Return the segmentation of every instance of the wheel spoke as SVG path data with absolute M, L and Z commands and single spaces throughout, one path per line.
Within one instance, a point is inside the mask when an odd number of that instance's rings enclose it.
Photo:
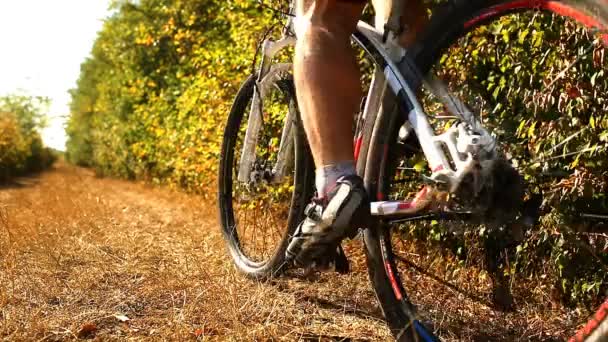
M 275 162 L 277 151 L 276 140 L 281 138 L 282 134 L 283 116 L 292 105 L 294 97 L 290 92 L 285 92 L 283 88 L 276 86 L 271 90 L 266 92 L 258 108 L 263 117 L 255 152 L 255 161 L 251 172 L 256 172 L 262 175 L 262 179 L 253 181 L 248 184 L 243 184 L 237 181 L 239 169 L 239 151 L 242 151 L 248 123 L 248 116 L 251 110 L 251 94 L 248 100 L 248 104 L 243 109 L 243 118 L 237 131 L 232 162 L 232 189 L 234 228 L 239 240 L 239 246 L 242 256 L 252 262 L 263 264 L 268 261 L 275 253 L 285 233 L 280 227 L 289 227 L 288 216 L 280 214 L 290 208 L 291 196 L 275 193 L 285 184 L 277 184 L 267 183 L 266 172 Z M 295 169 L 292 175 L 285 175 L 285 181 L 294 182 L 295 178 Z M 282 92 L 283 96 L 276 96 L 278 91 Z M 277 79 L 277 83 L 287 81 Z M 257 86 L 252 80 L 252 88 Z
M 602 146 L 598 146 L 600 147 L 593 146 L 595 147 L 590 147 L 573 152 L 567 153 L 560 155 L 547 158 L 542 158 L 533 160 L 536 162 L 545 162 L 554 160 L 561 159 L 573 156 L 579 156 L 585 153 L 590 152 L 600 152 L 605 150 L 606 149 Z
M 598 219 L 601 220 L 608 220 L 608 215 L 604 214 L 596 214 L 586 213 L 582 213 L 580 216 L 584 218 Z M 608 237 L 608 235 L 600 234 L 601 235 Z M 590 234 L 592 233 L 588 233 L 586 234 Z
M 509 160 L 527 182 L 523 205 L 514 205 L 513 224 L 493 224 L 501 209 L 508 209 L 509 185 L 502 184 L 498 175 L 488 175 L 487 197 L 464 199 L 461 194 L 452 207 L 463 211 L 461 219 L 467 223 L 457 232 L 445 225 L 441 215 L 420 212 L 416 217 L 392 218 L 380 222 L 391 226 L 391 251 L 385 253 L 380 244 L 383 266 L 391 262 L 410 297 L 438 309 L 420 277 L 436 282 L 463 298 L 445 300 L 439 310 L 449 311 L 466 322 L 466 312 L 474 317 L 478 308 L 467 300 L 499 308 L 507 301 L 525 305 L 526 309 L 511 316 L 522 322 L 529 322 L 534 311 L 541 313 L 532 319 L 543 320 L 565 314 L 575 327 L 585 316 L 561 305 L 568 301 L 575 302 L 579 309 L 603 296 L 608 279 L 608 209 L 608 177 L 607 111 L 608 72 L 604 54 L 607 48 L 601 45 L 596 31 L 576 24 L 577 16 L 565 18 L 563 11 L 543 10 L 496 15 L 492 12 L 460 39 L 444 38 L 444 45 L 430 44 L 428 56 L 439 56 L 430 73 L 445 85 L 452 97 L 432 94 L 425 87 L 416 95 L 437 135 L 450 128 L 466 107 L 495 139 L 500 157 Z M 372 168 L 383 166 L 382 170 L 370 171 L 370 179 L 383 200 L 401 200 L 421 185 L 425 167 L 423 154 L 390 142 L 401 142 L 399 132 L 402 123 L 383 118 L 374 126 L 384 130 L 371 136 L 370 151 L 385 155 L 373 160 Z M 414 258 L 406 253 L 418 250 L 418 243 L 429 249 Z M 399 287 L 393 285 L 389 267 L 386 271 L 389 285 L 399 295 Z M 559 309 L 551 311 L 546 309 L 548 299 Z M 489 286 L 493 286 L 491 304 L 486 297 Z M 539 191 L 545 194 L 536 204 L 535 196 Z M 441 295 L 441 286 L 431 286 Z M 483 166 L 485 155 L 478 154 Z M 398 229 L 406 223 L 409 230 Z M 562 302 L 554 292 L 567 299 Z
M 462 289 L 456 285 L 442 279 L 436 275 L 429 272 L 428 270 L 432 264 L 424 268 L 398 255 L 394 255 L 396 259 L 421 274 L 437 282 L 443 286 L 448 288 L 457 293 L 461 294 L 470 299 L 483 304 L 487 306 L 491 306 L 486 300 L 481 297 L 477 296 L 466 291 Z

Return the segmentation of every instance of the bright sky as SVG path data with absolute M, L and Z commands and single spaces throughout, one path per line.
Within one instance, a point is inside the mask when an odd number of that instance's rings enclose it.
M 0 95 L 18 92 L 38 96 L 48 96 L 52 101 L 49 116 L 49 127 L 42 132 L 43 138 L 47 145 L 64 151 L 66 139 L 63 126 L 69 111 L 70 96 L 67 91 L 75 86 L 80 70 L 80 65 L 89 54 L 97 32 L 102 26 L 102 19 L 109 15 L 107 8 L 110 0 L 0 0 Z

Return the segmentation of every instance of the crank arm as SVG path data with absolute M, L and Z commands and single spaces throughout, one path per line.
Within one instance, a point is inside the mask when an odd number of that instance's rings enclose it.
M 372 216 L 383 217 L 409 216 L 416 215 L 422 212 L 428 212 L 438 210 L 446 206 L 448 197 L 446 193 L 437 190 L 437 188 L 429 185 L 422 188 L 413 199 L 409 200 L 393 201 L 387 201 L 371 202 L 370 207 Z

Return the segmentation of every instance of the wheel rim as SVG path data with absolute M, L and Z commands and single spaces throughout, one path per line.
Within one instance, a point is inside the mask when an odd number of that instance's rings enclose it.
M 410 264 L 406 266 L 403 265 L 403 260 L 414 260 L 418 261 L 422 258 L 417 259 L 406 253 L 415 254 L 415 250 L 411 245 L 404 247 L 401 241 L 395 241 L 395 234 L 386 234 L 384 241 L 380 241 L 384 259 L 385 271 L 388 277 L 395 296 L 398 300 L 402 298 L 407 304 L 407 299 L 403 290 L 402 281 L 404 280 L 413 302 L 420 303 L 425 303 L 422 312 L 429 308 L 428 301 L 423 298 L 417 298 L 414 291 L 413 297 L 411 288 L 420 283 L 420 281 L 414 281 L 418 275 L 410 271 L 402 271 L 407 267 L 411 268 L 415 265 Z M 526 9 L 537 8 L 541 3 L 541 9 L 552 11 L 560 15 L 566 14 L 571 18 L 581 20 L 587 25 L 599 23 L 585 13 L 586 12 L 576 10 L 561 3 L 552 1 L 514 1 L 512 2 L 507 2 L 501 7 L 496 7 L 482 11 L 478 13 L 464 22 L 464 27 L 471 30 L 478 27 L 482 24 L 486 24 L 490 19 L 494 20 L 514 11 L 519 12 Z M 393 179 L 388 180 L 384 172 L 380 171 L 378 183 L 379 184 L 378 195 L 384 199 L 399 199 L 408 198 L 407 194 L 420 189 L 418 188 L 408 188 L 401 185 L 395 186 L 395 181 L 399 182 L 408 180 L 404 170 L 401 174 L 401 178 Z M 600 173 L 599 189 L 594 193 L 599 193 L 600 197 L 598 203 L 602 211 L 599 213 L 589 213 L 603 216 L 605 213 L 608 218 L 608 212 L 605 198 L 600 195 L 606 193 L 606 180 L 608 177 L 606 173 Z M 427 169 L 421 159 L 407 161 L 410 168 L 423 170 Z M 383 163 L 395 160 L 394 147 L 389 147 L 385 155 L 382 159 Z M 423 265 L 422 269 L 417 269 L 418 273 L 425 273 L 423 271 L 435 268 L 438 265 L 429 262 Z M 578 322 L 574 320 L 570 322 L 572 326 L 572 332 L 577 323 L 580 323 L 586 319 L 586 315 L 583 311 L 578 317 Z M 450 58 L 458 58 L 459 54 L 450 53 L 450 49 L 446 52 L 448 63 Z M 428 101 L 424 105 L 427 112 L 431 112 L 432 103 Z M 424 256 L 431 261 L 437 259 L 431 254 Z M 600 267 L 598 271 L 606 270 L 602 265 L 605 261 L 599 260 Z M 605 36 L 601 31 L 597 41 L 604 40 Z M 431 226 L 424 228 L 432 231 L 437 224 L 429 224 Z M 488 292 L 491 285 L 486 282 L 485 292 Z M 598 297 L 602 298 L 600 289 L 596 289 Z M 592 50 L 596 57 L 600 48 Z M 410 179 L 419 179 L 418 176 L 409 175 Z M 595 283 L 602 283 L 604 287 L 606 283 L 600 279 Z M 602 61 L 601 68 L 605 69 L 606 64 Z M 540 15 L 535 10 L 531 15 Z M 567 332 L 560 337 L 569 337 Z M 599 258 L 605 260 L 606 256 L 604 255 Z M 574 142 L 575 138 L 572 138 L 568 141 Z M 438 274 L 446 274 L 445 270 Z M 526 161 L 520 161 L 520 166 Z M 393 145 L 389 142 L 388 146 L 397 146 Z M 440 265 L 441 267 L 446 268 L 446 265 Z M 410 233 L 415 235 L 418 231 Z M 608 159 L 605 154 L 603 159 Z M 579 166 L 582 158 L 579 158 Z M 486 49 L 490 50 L 493 48 L 489 47 Z M 526 14 L 516 14 L 521 16 Z M 605 115 L 602 120 L 606 120 Z M 577 155 L 572 155 L 574 159 Z M 570 85 L 571 88 L 575 87 Z
M 289 213 L 295 178 L 293 164 L 283 181 L 277 184 L 263 181 L 246 184 L 238 181 L 238 167 L 251 104 L 251 95 L 244 109 L 233 151 L 231 163 L 230 200 L 231 208 L 227 226 L 233 227 L 229 232 L 232 236 L 239 251 L 241 259 L 246 262 L 249 267 L 256 268 L 262 267 L 276 254 L 286 232 L 289 222 Z M 288 110 L 295 108 L 292 95 L 286 87 L 276 86 L 270 90 L 264 100 L 264 121 L 256 149 L 256 171 L 261 172 L 271 169 L 275 162 L 281 135 L 284 116 Z

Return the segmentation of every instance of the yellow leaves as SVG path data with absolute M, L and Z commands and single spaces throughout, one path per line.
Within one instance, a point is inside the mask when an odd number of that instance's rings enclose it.
M 153 130 L 154 134 L 158 137 L 160 137 L 164 136 L 165 132 L 164 128 L 158 127 Z
M 269 13 L 252 20 L 248 11 L 257 5 L 249 1 L 240 0 L 238 5 L 243 11 L 227 10 L 234 4 L 218 1 L 191 0 L 187 1 L 166 2 L 161 6 L 152 3 L 142 4 L 138 11 L 120 11 L 105 25 L 96 42 L 96 51 L 81 73 L 81 78 L 73 100 L 77 105 L 70 135 L 75 141 L 84 142 L 90 152 L 82 153 L 85 159 L 108 174 L 121 175 L 144 175 L 188 187 L 213 182 L 220 148 L 221 135 L 233 96 L 249 70 L 252 49 L 258 37 L 254 33 L 263 29 L 273 17 Z
M 537 122 L 535 120 L 530 127 L 529 126 L 527 135 L 530 139 L 531 138 L 535 137 L 535 131 Z
M 5 141 L 18 132 L 18 125 L 17 121 L 15 117 L 12 113 L 2 112 L 0 115 L 0 141 Z
M 187 26 L 191 26 L 195 24 L 197 21 L 197 16 L 195 14 L 191 14 L 186 23 Z
M 18 123 L 13 114 L 9 113 L 0 113 L 0 170 L 10 168 L 18 167 L 24 162 L 28 155 L 27 143 L 24 136 L 21 134 Z
M 145 148 L 145 144 L 142 142 L 137 142 L 133 144 L 130 149 L 133 154 L 134 155 L 140 159 L 144 159 L 142 158 L 145 157 L 147 153 Z
M 149 46 L 151 46 L 155 44 L 155 42 L 154 38 L 150 35 L 146 35 L 146 36 L 138 38 L 135 39 L 135 43 L 138 45 Z
M 163 32 L 167 33 L 174 30 L 175 28 L 175 21 L 173 17 L 170 17 L 168 21 L 163 27 Z
M 77 337 L 81 339 L 86 339 L 94 337 L 96 332 L 98 331 L 98 326 L 94 323 L 90 322 L 82 325 L 79 330 L 77 334 Z
M 195 41 L 196 32 L 186 29 L 181 28 L 177 30 L 177 31 L 173 36 L 173 42 L 178 46 L 182 44 L 187 42 L 191 43 Z
M 35 127 L 36 110 L 31 107 L 35 102 L 35 98 L 26 97 L 22 98 L 8 96 L 0 99 L 0 141 L 0 182 L 5 177 L 10 177 L 19 175 L 28 172 L 41 170 L 52 163 L 53 159 L 52 155 L 49 150 L 43 148 L 41 138 Z M 10 102 L 15 99 L 23 102 L 16 101 Z

